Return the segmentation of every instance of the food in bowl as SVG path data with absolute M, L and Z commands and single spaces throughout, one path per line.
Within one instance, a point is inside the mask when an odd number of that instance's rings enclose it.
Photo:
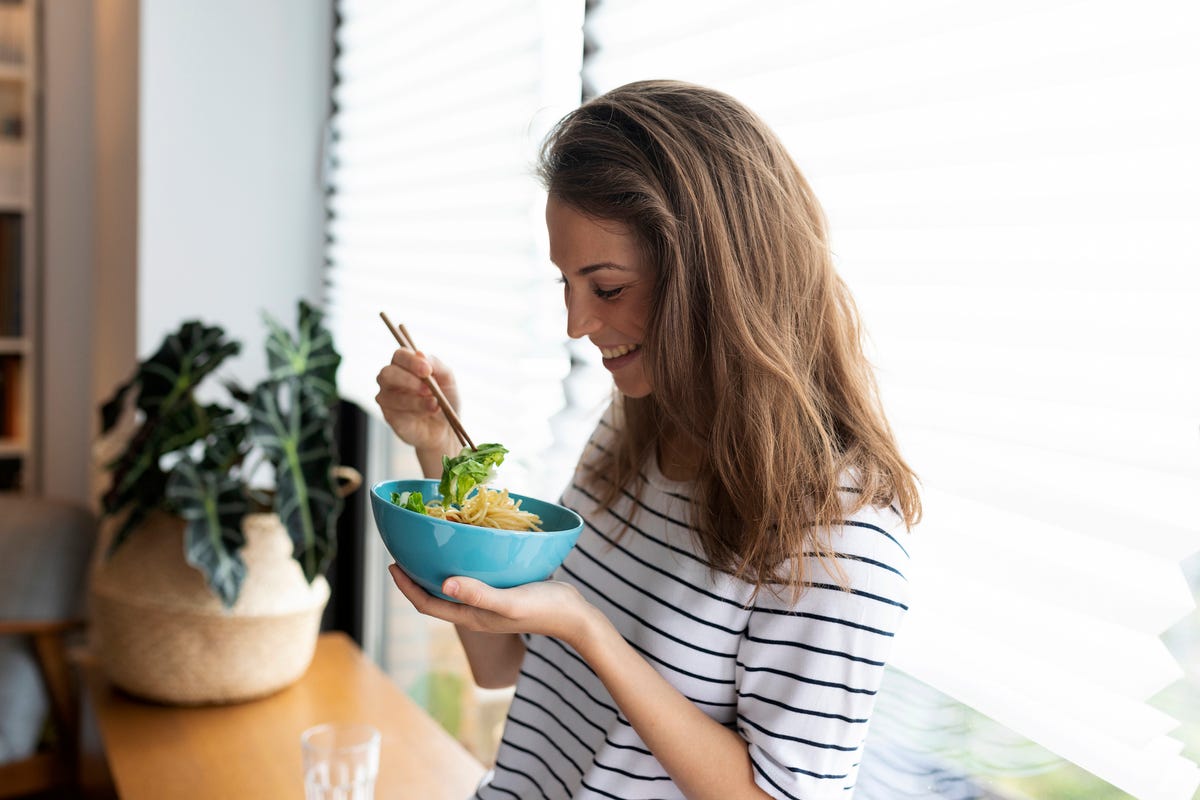
M 521 509 L 538 515 L 541 531 L 506 530 L 467 524 L 414 511 L 391 502 L 392 494 L 419 493 L 435 502 L 445 502 L 437 481 L 418 479 L 385 480 L 373 486 L 370 498 L 374 517 L 384 543 L 396 563 L 421 587 L 432 594 L 449 600 L 441 591 L 442 584 L 448 577 L 463 576 L 474 578 L 497 588 L 507 588 L 549 578 L 574 546 L 583 528 L 583 521 L 575 512 L 562 506 L 511 492 L 508 497 L 521 503 Z
M 393 492 L 390 498 L 392 503 L 415 512 L 472 525 L 509 530 L 540 530 L 541 520 L 536 514 L 521 509 L 521 501 L 512 498 L 506 490 L 490 489 L 483 485 L 494 473 L 495 467 L 502 463 L 507 450 L 501 444 L 492 443 L 473 448 L 465 448 L 454 458 L 443 456 L 443 474 L 438 488 L 443 498 L 451 498 L 445 505 L 437 500 L 427 503 L 421 491 Z
M 422 588 L 437 596 L 452 600 L 440 591 L 444 580 L 455 575 L 474 578 L 500 589 L 546 579 L 557 569 L 577 540 L 584 523 L 575 512 L 559 505 L 484 486 L 508 451 L 500 444 L 485 444 L 444 459 L 441 480 L 392 480 L 372 486 L 372 511 L 386 547 L 399 566 Z

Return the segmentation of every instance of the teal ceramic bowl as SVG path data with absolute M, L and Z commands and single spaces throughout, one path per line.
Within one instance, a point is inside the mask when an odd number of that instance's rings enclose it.
M 542 520 L 542 531 L 505 531 L 447 521 L 401 508 L 390 502 L 391 493 L 420 491 L 426 502 L 441 500 L 437 482 L 430 480 L 391 480 L 374 484 L 371 493 L 372 512 L 385 545 L 397 564 L 419 585 L 431 594 L 448 599 L 441 591 L 442 583 L 451 576 L 472 577 L 497 588 L 507 588 L 548 578 L 561 563 L 575 544 L 584 524 L 578 514 L 561 506 L 510 492 L 510 497 L 521 501 L 521 509 L 537 514 Z

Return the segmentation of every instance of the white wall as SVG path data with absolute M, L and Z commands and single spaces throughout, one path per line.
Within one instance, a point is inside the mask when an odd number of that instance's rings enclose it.
M 324 211 L 318 163 L 329 94 L 332 0 L 50 0 L 44 3 L 44 276 L 42 286 L 41 493 L 93 506 L 105 480 L 92 470 L 91 450 L 98 423 L 98 405 L 182 320 L 200 317 L 245 340 L 246 351 L 230 368 L 231 376 L 249 385 L 261 378 L 264 367 L 262 309 L 291 324 L 297 298 L 319 299 Z
M 138 319 L 138 354 L 152 354 L 165 334 L 187 319 L 200 318 L 244 342 L 242 352 L 227 373 L 249 387 L 265 376 L 263 309 L 290 326 L 294 322 L 296 301 L 302 296 L 315 303 L 319 298 L 324 210 L 320 171 L 324 124 L 327 115 L 332 52 L 330 0 L 143 0 L 141 26 L 141 142 Z

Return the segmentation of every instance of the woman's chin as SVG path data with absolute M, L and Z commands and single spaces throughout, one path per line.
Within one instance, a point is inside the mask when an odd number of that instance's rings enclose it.
M 648 382 L 643 379 L 638 380 L 615 380 L 616 389 L 624 396 L 633 399 L 638 399 L 646 397 L 650 395 L 652 390 Z

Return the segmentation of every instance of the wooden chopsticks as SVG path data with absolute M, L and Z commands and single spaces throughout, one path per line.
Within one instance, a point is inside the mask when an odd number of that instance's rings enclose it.
M 451 427 L 462 445 L 473 450 L 477 449 L 465 430 L 461 421 L 435 379 L 431 375 L 423 379 L 432 392 Z M 380 316 L 394 337 L 401 347 L 416 351 L 417 349 L 411 337 L 403 324 L 395 326 L 384 312 L 380 312 Z

